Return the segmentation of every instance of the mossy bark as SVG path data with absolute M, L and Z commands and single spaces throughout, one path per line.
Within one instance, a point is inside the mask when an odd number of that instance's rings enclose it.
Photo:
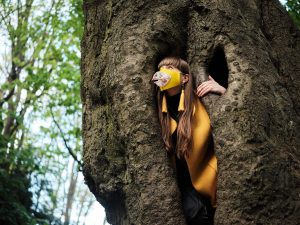
M 203 98 L 211 117 L 216 151 L 218 159 L 218 208 L 216 214 L 216 224 L 282 224 L 295 224 L 300 221 L 299 216 L 299 151 L 300 74 L 300 33 L 278 1 L 274 0 L 180 1 L 139 1 L 135 0 L 121 1 L 110 0 L 98 1 L 85 0 L 84 4 L 85 20 L 85 31 L 82 42 L 82 57 L 81 68 L 82 72 L 81 89 L 83 108 L 84 171 L 86 183 L 106 210 L 108 221 L 112 224 L 157 224 L 185 224 L 180 202 L 180 196 L 173 171 L 163 146 L 151 87 L 149 81 L 156 68 L 158 61 L 167 55 L 174 54 L 187 59 L 198 83 L 207 79 L 207 70 L 219 82 L 228 87 L 226 93 L 222 96 L 211 94 Z

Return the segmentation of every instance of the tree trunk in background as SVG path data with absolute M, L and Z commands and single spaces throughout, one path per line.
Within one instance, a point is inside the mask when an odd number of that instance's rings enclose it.
M 219 171 L 218 178 L 218 206 L 216 214 L 216 224 L 283 224 L 296 224 L 299 220 L 299 193 L 300 189 L 299 174 L 299 144 L 300 80 L 300 32 L 277 0 L 221 1 L 213 0 L 191 1 L 139 1 L 135 0 L 121 1 L 110 1 L 85 1 L 84 8 L 86 21 L 84 36 L 82 42 L 82 72 L 81 89 L 83 108 L 84 170 L 85 178 L 90 189 L 106 210 L 108 222 L 115 225 L 164 224 L 185 224 L 174 173 L 167 158 L 162 142 L 151 87 L 148 83 L 160 59 L 170 54 L 176 54 L 188 60 L 198 83 L 207 79 L 208 72 L 223 86 L 228 86 L 227 92 L 222 97 L 211 94 L 203 99 L 210 114 L 212 124 Z
M 73 159 L 70 175 L 70 182 L 67 195 L 67 199 L 65 211 L 64 216 L 64 225 L 69 225 L 70 223 L 71 215 L 74 201 L 74 197 L 76 189 L 78 176 L 78 172 L 76 170 L 76 164 L 78 164 Z

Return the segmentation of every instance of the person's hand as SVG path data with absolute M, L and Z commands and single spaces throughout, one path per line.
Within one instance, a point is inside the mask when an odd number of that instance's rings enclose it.
M 208 81 L 202 82 L 197 88 L 197 94 L 200 98 L 201 97 L 205 95 L 210 92 L 211 92 L 219 94 L 224 94 L 226 90 L 223 86 L 219 85 L 209 74 Z

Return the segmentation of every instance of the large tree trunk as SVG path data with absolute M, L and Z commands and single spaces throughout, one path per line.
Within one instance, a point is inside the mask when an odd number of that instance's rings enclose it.
M 298 30 L 277 0 L 219 1 L 215 0 L 189 1 L 138 0 L 116 1 L 91 1 L 85 0 L 84 7 L 86 21 L 82 47 L 82 81 L 84 160 L 84 172 L 87 183 L 101 204 L 105 207 L 109 224 L 145 224 L 185 224 L 180 202 L 180 196 L 176 185 L 175 174 L 170 165 L 163 147 L 151 89 L 148 82 L 156 68 L 158 61 L 168 54 L 176 54 L 188 60 L 198 83 L 206 79 L 208 71 L 219 82 L 228 88 L 226 94 L 220 97 L 211 94 L 203 98 L 211 117 L 216 151 L 218 159 L 218 206 L 216 214 L 216 224 L 283 224 L 296 224 L 299 220 L 299 158 L 299 144 L 300 80 L 300 35 Z

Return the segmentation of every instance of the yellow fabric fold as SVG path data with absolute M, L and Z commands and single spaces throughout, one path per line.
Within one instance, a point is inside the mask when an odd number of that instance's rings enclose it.
M 193 116 L 192 121 L 192 129 L 193 145 L 192 150 L 189 154 L 189 157 L 185 157 L 188 167 L 189 172 L 193 186 L 198 192 L 203 194 L 209 197 L 213 207 L 216 207 L 216 196 L 217 174 L 217 159 L 214 153 L 214 149 L 210 146 L 211 136 L 211 126 L 209 117 L 207 112 L 204 106 L 198 98 L 195 103 Z M 177 124 L 175 120 L 171 118 L 170 124 L 172 133 L 176 130 Z M 175 157 L 174 153 L 171 157 Z
M 180 112 L 184 111 L 185 107 L 184 109 L 184 89 L 182 89 L 180 97 L 180 99 L 178 107 L 178 111 Z

